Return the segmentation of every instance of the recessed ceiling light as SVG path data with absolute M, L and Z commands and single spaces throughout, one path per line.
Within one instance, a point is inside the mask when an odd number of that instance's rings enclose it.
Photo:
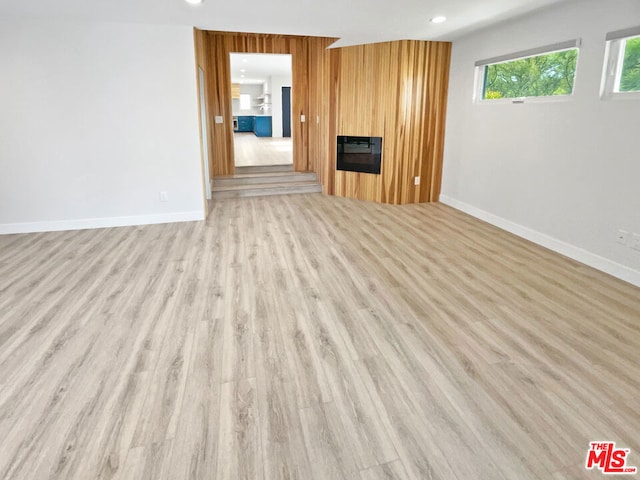
M 245 58 L 243 58 L 242 61 L 243 63 L 247 63 L 249 61 Z
M 447 20 L 445 16 L 434 16 L 430 21 L 435 24 L 437 24 L 445 22 Z
M 246 76 L 244 75 L 240 75 L 241 78 L 244 78 Z
M 193 5 L 198 5 L 203 3 L 203 0 L 185 0 L 185 2 L 186 2 Z
M 240 69 L 240 72 L 244 73 L 246 70 L 244 69 Z

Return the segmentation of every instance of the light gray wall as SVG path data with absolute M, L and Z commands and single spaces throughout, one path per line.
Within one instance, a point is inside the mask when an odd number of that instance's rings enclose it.
M 203 188 L 198 128 L 193 28 L 103 23 L 77 23 L 46 21 L 0 22 L 0 172 L 0 233 L 94 227 L 198 219 L 204 218 Z M 168 202 L 160 202 L 159 191 L 167 191 Z
M 640 156 L 638 148 L 640 101 L 604 101 L 598 98 L 604 57 L 606 33 L 640 24 L 640 3 L 636 0 L 584 0 L 569 2 L 466 37 L 454 42 L 453 46 L 445 147 L 443 184 L 441 200 L 572 257 L 640 285 L 640 252 L 616 243 L 617 229 L 640 233 Z M 574 97 L 568 101 L 549 103 L 478 105 L 472 102 L 475 61 L 570 39 L 582 37 Z

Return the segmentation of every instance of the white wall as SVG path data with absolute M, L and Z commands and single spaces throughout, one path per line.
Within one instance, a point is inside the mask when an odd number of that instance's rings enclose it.
M 76 23 L 44 21 L 4 22 L 0 23 L 0 199 L 0 233 L 80 228 L 199 219 L 204 217 L 203 190 L 197 117 L 197 101 L 193 33 L 192 28 L 99 23 Z M 160 190 L 168 191 L 169 202 L 159 202 Z
M 640 286 L 640 252 L 615 242 L 618 229 L 640 233 L 640 156 L 638 148 L 638 135 L 640 122 L 640 101 L 603 101 L 598 97 L 604 56 L 606 33 L 640 24 L 640 3 L 636 0 L 586 0 L 572 1 L 460 39 L 453 44 L 445 150 L 442 201 Z M 472 103 L 475 61 L 570 39 L 582 37 L 574 98 L 560 103 L 477 105 Z
M 282 86 L 291 86 L 292 80 L 291 76 L 282 76 L 272 75 L 270 78 L 271 91 L 272 113 L 272 125 L 273 137 L 277 137 L 281 138 L 283 135 L 282 120 L 283 116 L 282 105 Z

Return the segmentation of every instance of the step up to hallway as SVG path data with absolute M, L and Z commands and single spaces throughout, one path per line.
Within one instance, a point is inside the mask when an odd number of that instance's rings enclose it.
M 214 186 L 250 185 L 255 184 L 280 183 L 308 182 L 317 183 L 317 175 L 313 172 L 282 172 L 280 173 L 265 173 L 259 174 L 246 173 L 214 178 Z
M 321 192 L 322 188 L 317 179 L 317 175 L 313 172 L 293 172 L 289 164 L 289 170 L 285 171 L 272 167 L 238 167 L 235 175 L 214 177 L 212 191 L 213 198 L 224 198 L 290 194 L 313 193 Z M 259 172 L 246 172 L 247 169 L 260 168 Z

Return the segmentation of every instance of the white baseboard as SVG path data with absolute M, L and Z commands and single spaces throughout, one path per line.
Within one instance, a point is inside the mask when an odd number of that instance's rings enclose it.
M 191 211 L 189 212 L 180 212 L 161 214 L 130 216 L 95 218 L 55 221 L 20 223 L 0 224 L 0 234 L 12 234 L 57 231 L 92 229 L 129 226 L 194 221 L 201 221 L 205 219 L 203 211 Z
M 631 268 L 595 254 L 575 246 L 493 214 L 445 195 L 440 195 L 440 202 L 523 238 L 561 254 L 632 284 L 640 287 L 640 272 Z

